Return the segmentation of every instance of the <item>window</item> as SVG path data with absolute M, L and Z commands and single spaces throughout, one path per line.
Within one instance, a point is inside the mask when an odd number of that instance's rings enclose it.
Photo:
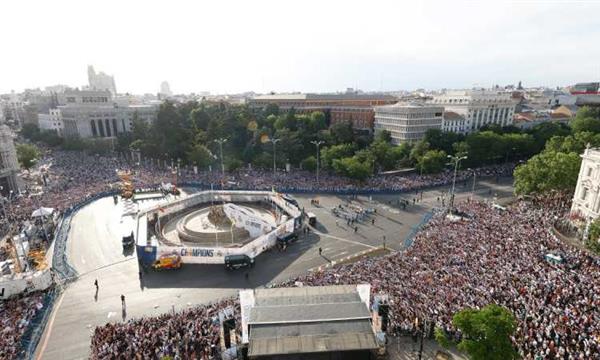
M 584 187 L 582 190 L 581 195 L 581 200 L 585 200 L 587 196 L 588 192 L 588 189 Z
M 592 167 L 588 167 L 587 170 L 587 175 L 588 177 L 592 176 L 592 171 L 593 171 Z
M 90 124 L 93 137 L 97 137 L 98 136 L 96 128 L 95 122 L 96 121 L 92 120 L 91 119 Z

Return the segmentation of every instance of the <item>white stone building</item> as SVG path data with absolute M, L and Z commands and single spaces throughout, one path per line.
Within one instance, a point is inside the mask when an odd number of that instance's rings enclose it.
M 64 94 L 66 101 L 66 105 L 60 105 L 57 109 L 60 113 L 59 117 L 63 128 L 62 135 L 69 137 L 94 138 L 113 138 L 117 136 L 121 133 L 130 132 L 132 128 L 134 118 L 137 114 L 138 118 L 150 124 L 156 120 L 159 105 L 120 105 L 113 102 L 110 92 L 106 91 L 69 91 Z
M 572 203 L 571 214 L 578 214 L 587 220 L 592 220 L 596 218 L 600 215 L 600 200 L 599 196 L 600 190 L 600 149 L 587 148 L 581 156 L 582 160 L 576 187 Z
M 19 184 L 17 176 L 19 168 L 15 146 L 11 130 L 6 126 L 0 124 L 0 196 L 8 196 L 12 190 L 13 194 L 17 194 L 19 190 Z
M 374 128 L 376 133 L 386 130 L 391 133 L 392 143 L 397 144 L 404 142 L 415 142 L 421 140 L 424 136 L 426 131 L 430 129 L 440 129 L 442 125 L 444 107 L 420 103 L 398 103 L 393 105 L 377 106 L 374 108 L 375 114 Z
M 58 136 L 63 136 L 63 124 L 61 112 L 57 107 L 53 109 L 49 109 L 49 114 L 38 114 L 38 126 L 41 131 L 55 131 Z
M 455 113 L 465 118 L 463 134 L 475 131 L 485 125 L 492 124 L 497 124 L 501 126 L 512 125 L 516 102 L 512 97 L 511 92 L 484 90 L 460 90 L 456 91 L 447 91 L 440 95 L 436 95 L 433 99 L 428 102 L 432 105 L 443 106 L 446 111 Z M 442 128 L 450 128 L 450 125 L 442 125 Z

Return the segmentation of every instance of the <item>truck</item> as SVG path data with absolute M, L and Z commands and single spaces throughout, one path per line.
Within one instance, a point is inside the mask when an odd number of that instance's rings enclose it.
M 152 268 L 156 270 L 171 269 L 180 269 L 182 265 L 181 257 L 177 254 L 166 254 L 161 256 L 152 264 Z

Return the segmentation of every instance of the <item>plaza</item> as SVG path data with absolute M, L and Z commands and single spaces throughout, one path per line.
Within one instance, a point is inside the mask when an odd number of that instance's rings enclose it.
M 123 203 L 115 204 L 110 197 L 100 199 L 80 210 L 74 217 L 67 245 L 68 260 L 80 276 L 68 286 L 57 301 L 37 350 L 37 359 L 73 359 L 88 358 L 90 349 L 90 338 L 96 326 L 180 310 L 234 296 L 241 289 L 269 286 L 348 258 L 355 254 L 385 246 L 391 251 L 402 250 L 407 238 L 430 210 L 441 206 L 440 198 L 449 192 L 449 186 L 444 186 L 418 193 L 401 193 L 386 195 L 361 196 L 351 199 L 347 196 L 311 194 L 295 195 L 300 207 L 317 215 L 317 225 L 284 251 L 271 250 L 256 257 L 256 265 L 252 270 L 226 271 L 222 264 L 208 265 L 187 265 L 178 271 L 145 272 L 139 267 L 135 254 L 124 252 L 121 244 L 119 224 Z M 512 178 L 501 178 L 498 183 L 493 179 L 478 181 L 474 194 L 476 198 L 503 203 L 512 197 Z M 353 229 L 345 220 L 333 215 L 331 210 L 341 204 L 350 204 L 376 210 L 369 220 L 356 223 Z M 470 182 L 457 186 L 457 202 L 472 197 Z M 148 200 L 140 203 L 140 210 L 157 205 L 157 200 Z M 120 298 L 123 294 L 126 299 L 126 311 L 122 311 Z M 95 293 L 94 280 L 99 282 L 99 292 Z M 196 189 L 183 189 L 185 194 L 194 193 Z M 409 204 L 404 210 L 402 200 L 406 200 Z M 170 194 L 165 201 L 174 201 Z M 318 205 L 314 205 L 314 199 L 318 199 Z

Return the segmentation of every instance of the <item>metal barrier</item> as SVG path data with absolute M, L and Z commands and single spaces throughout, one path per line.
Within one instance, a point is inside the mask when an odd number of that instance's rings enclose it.
M 420 222 L 416 225 L 411 228 L 412 229 L 405 239 L 404 244 L 404 248 L 408 248 L 413 245 L 414 239 L 417 234 L 431 219 L 435 214 L 436 210 L 434 209 L 424 214 Z
M 78 276 L 77 272 L 69 263 L 67 258 L 66 247 L 69 233 L 71 226 L 71 221 L 76 212 L 88 204 L 101 198 L 118 194 L 118 191 L 106 191 L 93 195 L 74 205 L 70 208 L 64 211 L 62 220 L 57 228 L 55 235 L 52 266 L 61 281 L 66 282 L 72 281 Z
M 21 357 L 24 359 L 33 359 L 36 351 L 37 345 L 44 331 L 45 326 L 52 311 L 54 303 L 60 292 L 56 289 L 53 289 L 44 295 L 43 308 L 37 312 L 34 317 L 29 323 L 26 330 L 20 340 L 21 348 Z

